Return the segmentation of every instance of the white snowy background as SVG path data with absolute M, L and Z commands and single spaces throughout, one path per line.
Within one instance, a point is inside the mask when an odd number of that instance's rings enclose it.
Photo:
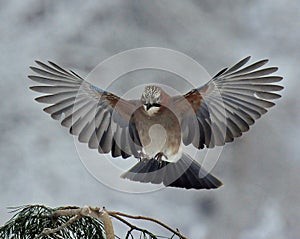
M 39 203 L 55 207 L 65 205 L 82 205 L 105 206 L 109 209 L 155 217 L 164 221 L 192 239 L 213 238 L 265 239 L 270 238 L 297 238 L 300 234 L 300 196 L 299 103 L 300 73 L 299 69 L 300 55 L 300 6 L 298 1 L 262 1 L 170 0 L 154 1 L 104 0 L 100 1 L 2 0 L 0 4 L 0 155 L 0 225 L 11 216 L 5 207 Z M 207 191 L 168 189 L 146 194 L 131 194 L 119 192 L 104 186 L 91 176 L 80 161 L 72 138 L 68 132 L 41 110 L 43 106 L 32 101 L 37 95 L 28 89 L 31 83 L 27 78 L 34 60 L 52 60 L 65 67 L 87 73 L 100 62 L 121 51 L 144 46 L 153 46 L 169 48 L 185 53 L 206 67 L 209 73 L 214 74 L 223 67 L 229 66 L 246 56 L 251 55 L 255 60 L 266 58 L 271 60 L 270 65 L 279 66 L 279 74 L 284 76 L 282 97 L 274 108 L 254 125 L 251 130 L 233 143 L 226 146 L 213 172 L 225 183 L 219 190 Z M 122 235 L 125 227 L 117 227 L 117 233 Z

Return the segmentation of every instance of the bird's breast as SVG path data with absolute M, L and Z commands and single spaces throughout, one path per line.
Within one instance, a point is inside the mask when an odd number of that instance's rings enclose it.
M 156 114 L 152 116 L 147 115 L 143 108 L 139 108 L 134 114 L 133 116 L 144 152 L 146 154 L 150 157 L 154 157 L 157 153 L 161 152 L 165 154 L 168 158 L 172 157 L 180 151 L 181 141 L 181 130 L 179 121 L 175 114 L 170 110 L 166 108 L 160 111 Z

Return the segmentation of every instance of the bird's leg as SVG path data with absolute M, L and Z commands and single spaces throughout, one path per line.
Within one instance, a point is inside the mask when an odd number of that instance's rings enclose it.
M 157 153 L 154 157 L 154 159 L 158 161 L 161 167 L 162 163 L 162 157 L 165 157 L 167 159 L 169 158 L 162 152 Z
M 149 156 L 141 151 L 139 151 L 138 154 L 138 158 L 140 162 L 144 160 L 149 159 Z

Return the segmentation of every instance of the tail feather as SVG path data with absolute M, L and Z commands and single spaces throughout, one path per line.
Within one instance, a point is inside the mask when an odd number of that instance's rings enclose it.
M 147 183 L 152 182 L 150 183 L 158 184 L 162 182 L 163 178 L 163 172 L 165 169 L 164 167 L 166 166 L 167 162 L 163 161 L 161 163 L 158 161 L 154 159 L 149 159 L 151 160 L 142 160 L 133 166 L 130 170 L 120 176 L 123 178 L 127 178 L 133 181 L 137 181 Z
M 223 184 L 218 179 L 211 174 L 208 173 L 203 169 L 201 167 L 196 161 L 192 161 L 190 165 L 187 169 L 179 178 L 167 185 L 167 186 L 176 187 L 181 187 L 189 189 L 190 188 L 201 189 L 205 188 L 206 189 L 218 188 Z M 176 167 L 176 165 L 173 166 Z
M 126 178 L 133 181 L 137 181 L 147 183 L 151 183 L 158 184 L 162 183 L 166 186 L 184 188 L 188 189 L 192 188 L 197 189 L 208 189 L 217 188 L 221 186 L 222 182 L 215 177 L 204 170 L 199 163 L 192 159 L 188 155 L 184 154 L 181 159 L 174 163 L 163 161 L 158 161 L 154 159 L 147 159 L 142 160 L 135 165 L 128 171 L 121 175 L 122 178 Z

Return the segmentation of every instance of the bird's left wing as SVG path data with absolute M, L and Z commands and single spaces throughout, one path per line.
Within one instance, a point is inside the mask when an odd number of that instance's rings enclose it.
M 27 76 L 32 80 L 41 84 L 39 85 L 30 87 L 31 90 L 46 94 L 35 99 L 37 102 L 51 104 L 43 110 L 50 114 L 53 119 L 58 120 L 62 118 L 61 125 L 69 128 L 71 134 L 78 136 L 78 140 L 88 144 L 89 148 L 97 148 L 100 153 L 111 153 L 114 158 L 120 156 L 126 158 L 132 155 L 138 157 L 141 144 L 134 122 L 131 121 L 131 115 L 139 105 L 139 101 L 135 100 L 125 100 L 112 93 L 103 90 L 91 84 L 72 71 L 67 71 L 56 64 L 52 62 L 44 63 L 36 61 L 39 67 L 30 67 L 35 74 Z
M 253 124 L 260 117 L 267 112 L 267 109 L 275 105 L 273 101 L 281 96 L 276 92 L 282 90 L 283 87 L 274 83 L 282 80 L 282 77 L 271 74 L 277 71 L 277 67 L 260 68 L 268 62 L 268 60 L 262 60 L 246 66 L 245 65 L 251 57 L 247 57 L 240 61 L 230 68 L 222 70 L 207 83 L 201 87 L 194 89 L 182 96 L 173 97 L 173 104 L 181 119 L 182 133 L 182 138 L 185 145 L 193 144 L 197 148 L 210 148 L 223 145 L 227 142 L 233 141 L 235 137 L 241 136 L 243 132 L 249 130 L 249 126 Z

